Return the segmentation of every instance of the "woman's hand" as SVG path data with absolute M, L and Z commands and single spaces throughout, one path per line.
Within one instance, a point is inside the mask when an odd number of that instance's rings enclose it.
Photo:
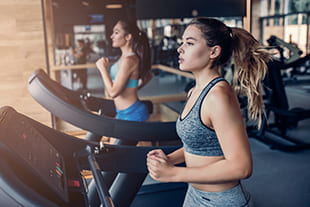
M 101 71 L 106 70 L 109 63 L 109 59 L 107 57 L 103 57 L 99 59 L 96 61 L 96 64 L 97 68 Z
M 147 155 L 147 167 L 149 171 L 150 176 L 154 179 L 158 181 L 164 182 L 168 182 L 172 181 L 173 175 L 174 177 L 174 173 L 173 169 L 175 168 L 173 164 L 169 161 L 169 159 L 165 153 L 162 150 L 158 149 L 159 150 L 154 150 L 150 151 Z

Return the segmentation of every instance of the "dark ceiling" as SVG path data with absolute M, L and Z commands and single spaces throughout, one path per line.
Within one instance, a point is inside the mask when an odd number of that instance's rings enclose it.
M 133 6 L 127 6 L 125 8 L 124 1 L 120 0 L 107 1 L 101 0 L 53 0 L 53 14 L 55 27 L 56 31 L 62 31 L 67 30 L 70 26 L 75 25 L 83 25 L 92 24 L 92 20 L 93 20 L 92 16 L 97 15 L 103 16 L 101 23 L 100 21 L 94 22 L 102 24 L 109 19 L 116 19 L 119 15 L 125 15 L 128 9 L 126 8 L 130 8 Z M 107 9 L 105 6 L 111 2 L 114 4 L 119 4 L 124 5 L 122 9 Z
M 136 0 L 136 15 L 138 19 L 163 18 L 171 18 L 192 17 L 197 15 L 200 16 L 218 17 L 237 16 L 246 16 L 246 0 Z
M 246 0 L 53 0 L 53 12 L 55 28 L 56 31 L 62 31 L 70 28 L 69 25 L 83 25 L 95 23 L 113 24 L 119 17 L 125 15 L 129 18 L 138 19 L 178 18 L 192 17 L 196 15 L 201 16 L 223 17 L 232 16 L 245 16 L 246 12 Z M 121 4 L 123 8 L 117 9 L 109 9 L 105 7 L 110 4 Z M 103 17 L 102 22 L 94 21 L 93 15 L 95 15 Z

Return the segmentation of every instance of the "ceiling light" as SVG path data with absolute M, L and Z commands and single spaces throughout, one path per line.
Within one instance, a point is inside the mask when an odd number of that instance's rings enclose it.
M 121 4 L 107 4 L 105 7 L 108 9 L 119 9 L 123 7 L 123 5 Z
M 89 2 L 85 1 L 83 1 L 81 2 L 83 6 L 89 6 Z

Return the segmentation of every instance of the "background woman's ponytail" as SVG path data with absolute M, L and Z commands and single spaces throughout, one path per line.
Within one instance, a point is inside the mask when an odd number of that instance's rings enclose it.
M 139 70 L 139 74 L 141 78 L 143 78 L 151 68 L 151 52 L 147 35 L 146 36 L 145 32 L 139 30 L 136 39 L 134 39 L 133 46 L 133 48 L 135 52 L 139 57 L 140 59 Z
M 118 21 L 122 24 L 122 25 L 125 32 L 131 34 L 132 36 L 132 43 L 134 52 L 136 53 L 139 58 L 139 74 L 140 78 L 144 78 L 144 77 L 148 72 L 151 68 L 151 52 L 149 42 L 146 34 L 138 28 L 135 21 L 129 21 L 126 19 L 122 19 Z
M 251 120 L 258 120 L 258 128 L 262 127 L 261 126 L 262 115 L 264 110 L 264 106 L 261 89 L 261 81 L 265 76 L 268 70 L 267 63 L 271 58 L 270 52 L 263 48 L 263 46 L 249 33 L 246 30 L 238 28 L 232 28 L 233 48 L 233 55 L 235 67 L 234 68 L 234 73 L 233 86 L 238 94 L 246 96 L 248 100 L 247 110 L 248 112 L 248 118 Z

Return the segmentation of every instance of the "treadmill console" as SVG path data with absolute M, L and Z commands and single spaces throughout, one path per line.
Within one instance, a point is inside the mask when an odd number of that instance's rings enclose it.
M 21 166 L 30 171 L 32 181 L 28 181 L 34 183 L 39 179 L 45 184 L 55 193 L 66 202 L 68 201 L 68 195 L 64 160 L 61 154 L 48 141 L 40 132 L 25 119 L 12 116 L 8 116 L 0 118 L 1 125 L 0 128 L 5 128 L 5 133 L 1 133 L 0 137 L 0 141 L 8 147 L 21 164 Z

